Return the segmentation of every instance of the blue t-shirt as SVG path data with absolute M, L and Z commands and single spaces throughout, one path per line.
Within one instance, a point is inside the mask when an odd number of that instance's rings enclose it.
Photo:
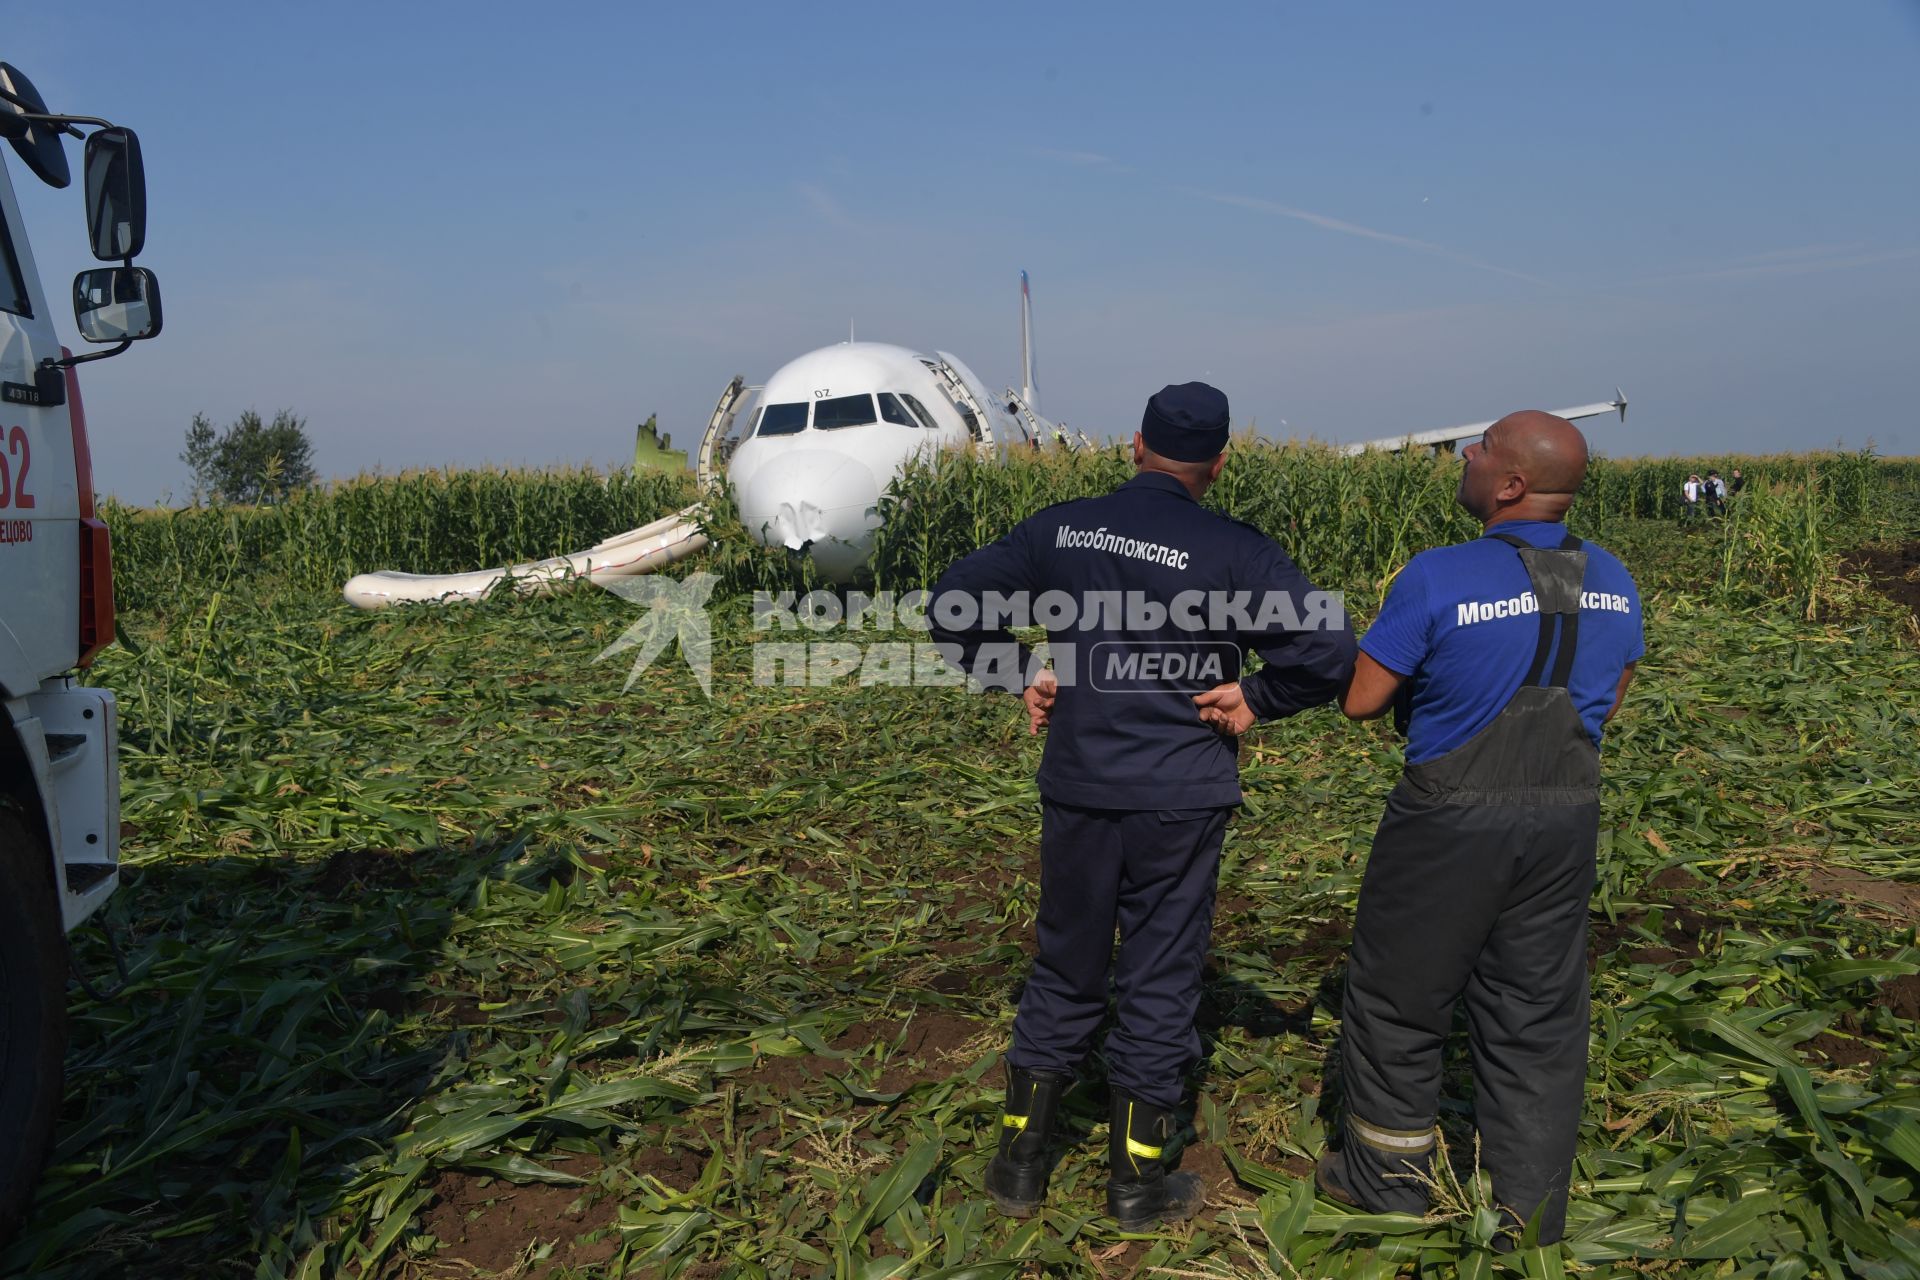
M 1471 739 L 1493 721 L 1525 680 L 1538 643 L 1540 618 L 1518 549 L 1489 535 L 1473 541 L 1429 550 L 1414 557 L 1396 579 L 1381 612 L 1359 647 L 1383 666 L 1410 679 L 1412 698 L 1406 760 L 1416 764 L 1436 758 Z M 1570 698 L 1597 746 L 1623 670 L 1644 655 L 1641 607 L 1634 581 L 1616 557 L 1593 543 L 1583 543 L 1587 558 L 1575 659 L 1568 683 Z M 1505 521 L 1488 531 L 1512 534 L 1537 547 L 1558 547 L 1566 532 L 1557 522 Z

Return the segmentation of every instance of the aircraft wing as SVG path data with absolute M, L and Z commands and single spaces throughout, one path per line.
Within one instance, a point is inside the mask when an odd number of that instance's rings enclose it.
M 1396 451 L 1412 447 L 1448 447 L 1480 437 L 1491 424 L 1490 420 L 1481 422 L 1338 446 L 1339 452 L 1348 456 L 1360 454 L 1368 450 Z M 1556 416 L 1575 421 L 1617 411 L 1623 423 L 1628 403 L 1623 393 L 1617 387 L 1615 400 L 1550 411 Z

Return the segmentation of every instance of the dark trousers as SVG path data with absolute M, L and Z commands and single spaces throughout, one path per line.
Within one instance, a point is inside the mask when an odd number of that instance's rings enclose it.
M 1120 938 L 1117 962 L 1112 964 L 1118 1025 L 1105 1044 L 1111 1085 L 1146 1103 L 1172 1111 L 1181 1101 L 1184 1077 L 1202 1047 L 1194 1023 L 1211 928 L 1219 857 L 1230 808 L 1171 811 L 1089 809 L 1046 802 L 1043 806 L 1037 956 L 1016 1016 L 1008 1064 L 1025 1070 L 1069 1074 L 1080 1066 L 1105 1015 L 1116 927 Z
M 1427 804 L 1408 795 L 1404 783 L 1389 799 L 1363 878 L 1344 1000 L 1340 1067 L 1348 1114 L 1344 1157 L 1351 1186 L 1372 1209 L 1424 1212 L 1441 1078 L 1442 1050 L 1457 1001 L 1467 1002 L 1480 1165 L 1492 1174 L 1494 1197 L 1524 1223 L 1544 1204 L 1540 1239 L 1547 1243 L 1561 1236 L 1584 1087 L 1588 1038 L 1587 912 L 1595 874 L 1598 804 Z

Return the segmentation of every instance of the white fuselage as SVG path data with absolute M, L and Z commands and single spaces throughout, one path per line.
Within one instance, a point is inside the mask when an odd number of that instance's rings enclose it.
M 933 359 L 902 347 L 879 343 L 850 342 L 806 353 L 769 377 L 726 468 L 744 524 L 764 544 L 810 555 L 818 572 L 832 582 L 858 575 L 871 553 L 880 495 L 908 459 L 925 451 L 987 439 L 1021 439 L 1024 435 L 1014 418 L 956 358 L 941 352 Z M 972 407 L 937 372 L 942 366 L 964 386 Z M 986 433 L 967 419 L 987 415 Z

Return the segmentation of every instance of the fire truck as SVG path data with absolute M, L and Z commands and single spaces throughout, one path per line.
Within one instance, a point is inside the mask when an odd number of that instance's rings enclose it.
M 53 113 L 23 73 L 0 61 L 0 130 L 19 164 L 0 163 L 0 696 L 6 711 L 0 718 L 0 1242 L 18 1226 L 49 1148 L 62 1096 L 69 963 L 67 935 L 100 909 L 117 888 L 119 823 L 116 703 L 110 690 L 81 684 L 77 675 L 115 635 L 109 532 L 95 511 L 89 444 L 77 366 L 119 354 L 161 330 L 161 299 L 153 273 L 132 264 L 145 238 L 145 185 L 140 146 L 134 133 L 100 118 Z M 71 185 L 69 140 L 78 142 L 87 233 L 97 266 L 78 273 L 71 292 L 79 337 L 104 349 L 77 356 L 61 345 L 12 183 L 18 170 L 55 189 Z

